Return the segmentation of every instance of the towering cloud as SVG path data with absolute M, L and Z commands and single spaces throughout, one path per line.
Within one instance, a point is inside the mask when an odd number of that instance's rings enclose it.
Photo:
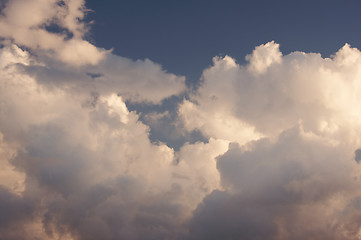
M 1 208 L 6 210 L 1 223 L 1 238 L 10 239 L 22 239 L 28 235 L 30 240 L 37 237 L 44 239 L 61 236 L 70 236 L 82 239 L 120 239 L 170 238 L 183 231 L 180 226 L 206 194 L 219 186 L 219 175 L 215 167 L 215 157 L 227 150 L 228 141 L 212 140 L 207 144 L 199 143 L 183 147 L 181 151 L 175 155 L 174 151 L 163 143 L 154 144 L 150 142 L 148 136 L 149 128 L 138 120 L 138 115 L 134 112 L 129 112 L 121 96 L 116 92 L 111 93 L 105 79 L 93 86 L 94 79 L 84 74 L 83 78 L 76 78 L 77 74 L 74 69 L 49 69 L 55 72 L 54 78 L 60 78 L 62 73 L 75 79 L 43 79 L 43 73 L 35 72 L 33 68 L 43 72 L 44 65 L 37 62 L 26 52 L 13 45 L 5 47 L 1 50 L 1 125 L 1 163 L 4 167 L 1 172 L 2 195 Z M 145 65 L 141 64 L 133 66 L 139 76 L 150 74 L 144 78 L 149 79 L 154 64 L 148 61 Z M 153 100 L 152 95 L 145 93 L 138 99 Z M 24 232 L 11 231 L 14 226 L 21 226 Z M 172 85 L 175 77 L 170 74 L 168 83 Z M 130 87 L 129 93 L 136 93 L 136 87 Z M 125 67 L 122 73 L 126 75 L 128 65 Z M 159 76 L 168 77 L 165 73 L 160 72 Z M 101 90 L 101 82 L 106 85 Z M 167 82 L 159 77 L 158 81 Z M 151 93 L 152 89 L 144 90 Z M 159 86 L 163 89 L 167 86 Z
M 271 42 L 259 46 L 247 57 L 248 65 L 239 65 L 230 56 L 214 58 L 214 64 L 203 72 L 200 87 L 196 92 L 187 91 L 183 77 L 168 73 L 159 65 L 149 60 L 132 61 L 96 47 L 85 40 L 88 25 L 83 21 L 86 10 L 84 1 L 33 1 L 10 0 L 3 7 L 0 23 L 0 32 L 3 46 L 0 53 L 0 239 L 281 239 L 359 239 L 361 212 L 360 170 L 361 126 L 360 100 L 361 92 L 361 53 L 347 44 L 330 58 L 322 58 L 320 54 L 296 52 L 283 56 L 277 43 Z M 184 143 L 177 151 L 160 141 L 152 142 L 149 137 L 150 127 L 140 120 L 141 112 L 130 111 L 126 103 L 139 103 L 152 107 L 175 95 L 188 97 L 179 101 L 177 109 L 160 112 L 147 109 L 144 119 L 161 131 L 164 120 L 176 128 L 172 133 L 182 135 L 197 131 L 202 135 L 198 141 Z M 172 114 L 177 115 L 176 119 L 165 117 Z
M 189 225 L 191 239 L 359 239 L 360 197 L 360 176 L 359 155 L 361 120 L 360 108 L 361 84 L 361 53 L 347 44 L 332 57 L 324 59 L 319 54 L 295 52 L 283 57 L 280 52 L 278 43 L 270 42 L 257 48 L 245 58 L 250 62 L 245 66 L 239 66 L 231 57 L 215 58 L 213 66 L 203 72 L 203 83 L 197 93 L 180 105 L 179 114 L 188 130 L 198 129 L 207 136 L 219 139 L 233 141 L 226 153 L 218 157 L 217 168 L 221 176 L 221 190 L 217 190 L 208 195 L 194 212 L 194 216 Z

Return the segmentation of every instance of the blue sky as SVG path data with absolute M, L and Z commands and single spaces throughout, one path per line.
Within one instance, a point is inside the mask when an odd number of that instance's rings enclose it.
M 213 57 L 219 55 L 223 56 L 227 54 L 235 58 L 239 62 L 244 63 L 244 57 L 252 51 L 255 46 L 273 40 L 279 43 L 281 51 L 286 54 L 294 51 L 317 52 L 327 57 L 334 53 L 347 42 L 357 48 L 361 48 L 361 2 L 357 0 L 349 0 L 285 1 L 281 0 L 271 1 L 264 0 L 246 1 L 224 0 L 226 1 L 212 0 L 207 1 L 201 0 L 168 1 L 160 0 L 151 1 L 141 0 L 133 0 L 115 1 L 109 0 L 101 1 L 89 0 L 86 6 L 95 12 L 89 14 L 89 19 L 96 20 L 92 27 L 90 39 L 94 40 L 97 45 L 107 49 L 114 48 L 114 53 L 134 59 L 141 59 L 148 58 L 163 65 L 167 71 L 186 76 L 192 81 L 197 81 L 203 69 L 209 66 Z

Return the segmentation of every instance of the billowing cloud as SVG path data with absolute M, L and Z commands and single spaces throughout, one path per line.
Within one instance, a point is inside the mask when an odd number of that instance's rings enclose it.
M 352 152 L 342 146 L 336 146 L 310 133 L 305 133 L 303 129 L 293 128 L 282 133 L 277 140 L 261 139 L 241 148 L 238 144 L 232 144 L 229 150 L 223 155 L 218 158 L 217 167 L 220 173 L 223 191 L 215 191 L 207 197 L 194 213 L 194 217 L 190 226 L 192 239 L 218 239 L 222 237 L 230 239 L 357 239 L 359 228 L 354 221 L 360 217 L 359 205 L 360 187 L 360 167 L 352 158 Z
M 256 139 L 262 136 L 274 137 L 286 129 L 292 128 L 296 123 L 301 123 L 306 131 L 311 131 L 319 135 L 327 137 L 336 141 L 344 134 L 352 134 L 359 129 L 361 115 L 357 109 L 360 105 L 358 97 L 360 93 L 361 84 L 359 80 L 361 73 L 360 67 L 361 59 L 359 50 L 352 48 L 347 44 L 342 48 L 331 58 L 322 58 L 320 54 L 312 53 L 294 52 L 281 58 L 277 43 L 272 42 L 257 47 L 252 54 L 246 57 L 251 61 L 247 66 L 240 66 L 229 56 L 222 58 L 214 58 L 214 65 L 203 72 L 203 83 L 198 92 L 191 97 L 191 101 L 184 101 L 179 110 L 180 114 L 189 130 L 196 128 L 201 130 L 207 135 L 237 141 L 230 136 L 226 136 L 222 131 L 217 132 L 217 128 L 213 126 L 222 122 L 225 129 L 234 129 L 228 131 L 246 131 L 240 138 Z M 254 63 L 259 67 L 263 71 L 255 71 Z M 259 60 L 264 54 L 265 61 Z
M 49 0 L 34 0 L 30 1 L 22 0 L 13 0 L 7 2 L 0 18 L 0 28 L 1 36 L 6 38 L 19 44 L 32 49 L 40 54 L 44 53 L 49 54 L 62 61 L 72 65 L 80 66 L 86 64 L 90 64 L 94 65 L 104 58 L 105 51 L 98 49 L 93 45 L 83 39 L 84 35 L 87 31 L 87 28 L 83 21 L 85 8 L 83 0 L 69 0 L 65 1 Z M 58 31 L 49 31 L 54 28 Z
M 172 74 L 166 74 L 160 66 L 147 59 L 143 61 L 139 60 L 135 62 L 112 54 L 108 51 L 96 47 L 84 39 L 89 27 L 84 20 L 86 9 L 84 0 L 71 0 L 63 1 L 53 0 L 49 1 L 39 0 L 26 1 L 20 0 L 12 0 L 5 3 L 0 19 L 0 34 L 5 45 L 13 43 L 21 47 L 29 48 L 38 57 L 33 61 L 38 61 L 38 64 L 26 64 L 30 73 L 38 75 L 36 80 L 48 85 L 53 83 L 60 84 L 65 82 L 78 92 L 85 87 L 85 91 L 98 91 L 110 93 L 114 91 L 133 101 L 146 101 L 154 103 L 158 103 L 165 98 L 184 90 L 184 77 L 179 77 Z M 93 81 L 89 81 L 89 77 L 99 77 Z M 84 81 L 81 87 L 79 81 Z
M 22 225 L 26 230 L 34 218 L 43 224 L 31 226 L 32 231 L 42 232 L 43 238 L 69 235 L 81 239 L 117 239 L 121 238 L 140 239 L 170 238 L 184 231 L 179 227 L 203 198 L 207 194 L 219 187 L 220 180 L 215 165 L 215 158 L 227 150 L 228 142 L 221 140 L 211 141 L 207 144 L 200 143 L 183 147 L 178 153 L 164 144 L 152 144 L 149 139 L 149 128 L 138 120 L 138 115 L 134 112 L 130 112 L 119 93 L 106 90 L 91 92 L 91 87 L 76 91 L 84 84 L 95 80 L 91 78 L 60 81 L 37 79 L 40 75 L 30 74 L 26 71 L 33 63 L 29 54 L 14 45 L 1 49 L 1 116 L 1 164 L 5 166 L 0 176 L 7 180 L 2 182 L 4 189 L 2 207 L 9 210 L 9 215 L 4 216 L 2 238 L 22 238 L 25 233 L 15 236 L 16 232 L 10 232 L 10 220 Z M 133 66 L 138 71 L 137 76 L 152 70 L 153 64 Z M 19 217 L 11 220 L 11 213 L 19 208 Z M 45 67 L 40 65 L 34 62 L 34 67 Z M 187 197 L 190 192 L 194 193 L 192 198 Z M 69 69 L 70 76 L 77 76 Z M 27 232 L 30 240 L 34 236 Z
M 230 57 L 214 57 L 214 65 L 204 70 L 199 90 L 187 94 L 184 77 L 168 73 L 160 65 L 148 60 L 132 61 L 96 47 L 85 40 L 87 25 L 83 20 L 86 9 L 83 1 L 33 1 L 10 0 L 4 6 L 0 23 L 2 46 L 0 53 L 0 239 L 280 239 L 360 239 L 361 200 L 360 183 L 361 115 L 360 110 L 361 82 L 361 53 L 347 44 L 330 58 L 322 58 L 320 54 L 296 52 L 283 56 L 275 41 L 257 47 L 247 58 L 248 64 L 240 65 Z M 141 104 L 149 108 L 143 113 L 129 110 L 128 103 Z M 199 134 L 199 141 L 180 142 L 195 132 Z M 171 99 L 177 108 L 164 110 L 160 106 Z M 179 149 L 171 149 L 170 141 L 178 141 Z M 150 138 L 151 129 L 155 134 Z
M 320 54 L 296 52 L 284 56 L 280 53 L 278 44 L 270 42 L 255 48 L 251 55 L 247 55 L 248 65 L 239 65 L 229 56 L 214 59 L 214 65 L 203 72 L 203 81 L 198 92 L 182 103 L 178 111 L 182 120 L 189 131 L 196 129 L 208 137 L 232 141 L 227 152 L 217 158 L 217 168 L 221 177 L 221 188 L 210 193 L 194 212 L 194 216 L 189 225 L 189 239 L 360 239 L 360 174 L 359 155 L 361 120 L 360 110 L 361 82 L 361 53 L 347 44 L 330 58 L 322 58 Z

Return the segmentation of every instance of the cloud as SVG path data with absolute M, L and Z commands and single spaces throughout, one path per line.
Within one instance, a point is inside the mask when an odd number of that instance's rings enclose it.
M 360 216 L 360 212 L 355 205 L 360 195 L 360 168 L 355 161 L 352 161 L 352 153 L 342 146 L 336 147 L 323 139 L 303 131 L 303 129 L 295 128 L 283 132 L 277 140 L 263 139 L 253 142 L 241 148 L 238 144 L 232 144 L 229 150 L 223 155 L 218 158 L 217 167 L 220 173 L 223 191 L 215 191 L 208 195 L 194 213 L 194 217 L 190 223 L 191 239 L 218 239 L 222 237 L 229 239 L 312 239 L 356 239 L 357 231 L 353 221 Z
M 265 70 L 262 74 L 254 74 L 253 59 L 260 59 L 263 54 L 266 60 L 272 55 L 281 56 L 277 44 L 271 42 L 255 49 L 252 54 L 247 57 L 251 62 L 245 66 L 237 65 L 235 60 L 228 56 L 214 59 L 214 65 L 203 72 L 203 83 L 198 92 L 191 97 L 191 101 L 186 101 L 180 107 L 179 111 L 188 129 L 201 129 L 206 135 L 228 139 L 233 138 L 222 133 L 217 134 L 214 125 L 218 126 L 221 118 L 225 129 L 229 128 L 234 129 L 229 131 L 247 131 L 237 137 L 240 138 L 244 137 L 251 140 L 261 136 L 276 136 L 282 131 L 293 127 L 297 123 L 301 121 L 306 131 L 311 131 L 334 140 L 340 139 L 342 134 L 350 134 L 355 129 L 359 129 L 360 112 L 356 111 L 359 105 L 357 97 L 360 93 L 360 84 L 359 80 L 361 55 L 359 50 L 352 48 L 347 44 L 342 48 L 331 58 L 322 58 L 320 54 L 312 53 L 294 52 L 279 59 L 276 63 L 269 65 L 269 61 L 257 60 L 257 64 L 261 64 Z
M 6 3 L 0 18 L 0 28 L 1 36 L 33 50 L 40 54 L 45 54 L 50 55 L 68 64 L 79 66 L 87 64 L 94 65 L 104 58 L 106 51 L 97 48 L 93 45 L 82 39 L 87 31 L 87 25 L 83 22 L 84 16 L 85 4 L 83 0 L 69 0 L 65 1 L 49 0 L 33 0 L 29 1 L 23 0 L 13 0 Z M 55 25 L 60 30 L 53 32 L 47 29 Z
M 267 43 L 256 47 L 252 54 L 246 56 L 246 60 L 250 61 L 249 62 L 249 67 L 248 65 L 249 70 L 255 74 L 261 74 L 265 72 L 272 64 L 276 64 L 281 62 L 282 60 L 282 55 L 280 51 L 279 50 L 279 44 L 278 44 L 273 41 Z
M 76 68 L 45 61 L 49 58 L 36 58 L 27 51 L 13 44 L 4 46 L 0 51 L 0 77 L 1 101 L 0 127 L 1 137 L 0 148 L 1 166 L 0 177 L 7 180 L 1 182 L 0 207 L 6 209 L 0 221 L 1 239 L 56 239 L 60 238 L 79 239 L 120 239 L 172 239 L 187 231 L 181 226 L 204 197 L 219 186 L 219 176 L 215 167 L 215 158 L 227 150 L 228 141 L 218 140 L 186 146 L 176 153 L 164 143 L 153 144 L 149 139 L 149 127 L 141 122 L 137 113 L 127 109 L 124 99 L 157 103 L 172 95 L 181 93 L 184 89 L 184 78 L 165 73 L 160 66 L 147 60 L 135 62 L 115 56 L 109 56 L 117 61 L 92 68 L 96 72 L 102 72 L 95 79 L 88 75 L 90 69 L 85 66 Z M 112 71 L 118 71 L 120 80 L 116 80 Z M 151 92 L 159 85 L 159 92 Z M 13 232 L 14 227 L 24 230 Z M 194 192 L 192 199 L 187 194 Z
M 100 49 L 85 40 L 88 25 L 83 21 L 86 10 L 83 1 L 31 1 L 11 0 L 6 3 L 1 16 L 0 27 L 3 46 L 0 50 L 0 208 L 0 239 L 286 239 L 359 239 L 361 211 L 360 175 L 361 119 L 359 97 L 361 93 L 361 52 L 347 44 L 329 58 L 322 58 L 320 54 L 297 52 L 284 55 L 279 51 L 279 45 L 273 41 L 259 46 L 247 57 L 248 64 L 240 65 L 230 56 L 213 58 L 213 66 L 204 70 L 198 91 L 187 91 L 184 77 L 168 73 L 158 64 L 146 59 L 133 61 Z M 137 112 L 128 107 L 138 105 Z M 176 150 L 170 147 L 171 143 L 177 146 Z
M 221 187 L 207 196 L 194 212 L 189 224 L 188 239 L 358 239 L 360 228 L 356 222 L 360 215 L 359 205 L 360 191 L 359 185 L 360 177 L 359 155 L 361 115 L 358 110 L 360 106 L 360 77 L 361 53 L 347 44 L 330 58 L 322 58 L 320 54 L 297 52 L 284 56 L 279 52 L 279 45 L 273 42 L 256 47 L 251 55 L 247 55 L 248 65 L 239 65 L 230 57 L 214 58 L 214 65 L 203 72 L 202 83 L 198 91 L 180 105 L 178 112 L 188 131 L 197 129 L 209 137 L 231 141 L 228 151 L 217 158 L 217 168 L 221 177 Z

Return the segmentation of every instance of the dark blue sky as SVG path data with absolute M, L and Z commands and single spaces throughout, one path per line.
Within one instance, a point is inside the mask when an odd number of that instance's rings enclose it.
M 186 76 L 191 81 L 198 79 L 203 69 L 211 64 L 212 56 L 229 54 L 239 62 L 243 62 L 246 54 L 250 53 L 255 46 L 274 40 L 281 44 L 281 51 L 285 54 L 297 50 L 308 52 L 319 52 L 324 56 L 328 56 L 336 51 L 347 42 L 352 46 L 361 49 L 361 0 L 336 0 L 332 1 L 318 0 L 274 0 L 251 0 L 245 1 L 223 0 L 105 0 L 87 0 L 87 7 L 95 11 L 89 14 L 88 18 L 95 21 L 91 31 L 91 39 L 98 46 L 106 48 L 113 48 L 116 54 L 134 59 L 141 59 L 148 58 L 163 65 L 164 69 L 170 72 Z

